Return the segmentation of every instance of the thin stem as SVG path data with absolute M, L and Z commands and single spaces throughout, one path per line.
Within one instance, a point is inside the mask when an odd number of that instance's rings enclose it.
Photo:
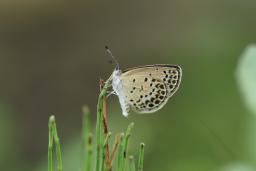
M 48 171 L 52 171 L 52 153 L 53 141 L 55 142 L 55 146 L 57 162 L 57 167 L 58 171 L 62 171 L 62 167 L 61 152 L 60 144 L 58 136 L 57 131 L 56 125 L 55 118 L 54 116 L 50 116 L 48 125 L 49 127 L 49 137 L 48 154 Z
M 124 143 L 124 133 L 121 133 L 119 146 L 118 150 L 117 161 L 117 171 L 121 171 L 121 165 L 123 153 Z
M 130 123 L 127 129 L 125 136 L 124 147 L 123 151 L 122 164 L 122 171 L 125 171 L 126 167 L 126 161 L 127 153 L 128 145 L 131 134 L 131 129 L 132 129 L 134 125 L 133 121 L 132 123 Z
M 139 157 L 138 166 L 138 171 L 143 171 L 144 156 L 144 149 L 145 145 L 146 144 L 142 143 L 140 145 Z
M 108 170 L 109 171 L 111 171 L 114 159 L 117 149 L 118 146 L 120 142 L 120 134 L 119 134 L 115 136 L 115 141 L 112 147 L 112 150 L 110 158 L 110 164 Z
M 58 171 L 62 171 L 62 162 L 61 153 L 61 149 L 58 135 L 56 125 L 55 119 L 53 119 L 52 130 L 53 128 L 53 135 L 55 143 L 56 154 L 57 162 L 57 167 Z
M 105 163 L 106 157 L 106 150 L 105 150 L 107 146 L 109 138 L 110 138 L 111 134 L 111 132 L 109 132 L 106 137 L 104 141 L 103 148 L 103 156 L 102 161 L 101 165 L 102 163 L 101 170 L 102 171 L 106 170 L 106 161 Z
M 98 98 L 97 111 L 96 131 L 96 139 L 97 143 L 96 152 L 96 171 L 99 171 L 100 169 L 100 165 L 102 157 L 102 143 L 103 145 L 102 138 L 103 140 L 102 133 L 102 112 L 103 98 L 106 94 L 107 93 L 107 89 L 109 86 L 110 79 L 108 79 L 105 83 L 103 88 L 102 89 Z
M 86 171 L 91 171 L 92 156 L 93 152 L 92 139 L 93 136 L 92 133 L 89 133 L 88 138 L 87 142 L 88 140 L 87 148 L 88 146 L 87 151 L 87 155 L 88 153 L 86 164 L 87 164 L 86 167 Z
M 82 111 L 83 115 L 82 128 L 82 145 L 81 149 L 82 147 L 81 154 L 81 171 L 86 171 L 86 167 L 87 167 L 89 163 L 88 164 L 89 151 L 88 149 L 89 143 L 87 143 L 89 138 L 89 108 L 87 106 L 83 106 Z M 89 171 L 88 169 L 87 171 Z
M 135 171 L 136 170 L 135 167 L 134 157 L 133 156 L 129 156 L 129 171 Z
M 52 156 L 53 140 L 53 136 L 52 123 L 54 120 L 54 116 L 51 116 L 49 119 L 48 126 L 49 132 L 49 136 L 48 151 L 48 171 L 52 171 Z
M 103 99 L 102 106 L 102 115 L 103 129 L 104 135 L 107 136 L 109 132 L 108 130 L 107 121 L 107 114 L 106 97 L 104 94 L 102 101 Z M 109 146 L 107 142 L 105 149 L 104 148 L 105 152 L 104 151 L 105 155 L 105 158 L 107 167 L 110 168 L 109 150 Z M 104 81 L 102 80 L 100 80 L 100 87 L 101 91 L 104 85 Z

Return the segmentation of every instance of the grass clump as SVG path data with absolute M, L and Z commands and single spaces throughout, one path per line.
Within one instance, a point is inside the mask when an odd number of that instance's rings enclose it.
M 109 85 L 110 80 L 108 80 L 104 83 L 101 79 L 100 84 L 100 93 L 98 99 L 97 109 L 96 132 L 96 142 L 94 143 L 92 134 L 89 129 L 89 110 L 86 106 L 82 108 L 83 114 L 82 133 L 81 162 L 80 171 L 136 171 L 136 166 L 133 155 L 127 158 L 128 148 L 131 133 L 134 123 L 129 124 L 125 133 L 120 133 L 116 134 L 113 143 L 110 149 L 110 140 L 112 137 L 112 133 L 108 129 L 107 121 L 106 102 L 106 96 Z M 52 171 L 52 160 L 53 142 L 55 143 L 55 147 L 57 163 L 57 167 L 58 171 L 62 171 L 61 149 L 56 126 L 55 117 L 51 116 L 49 120 L 49 133 L 48 156 L 48 171 Z M 137 169 L 139 171 L 143 171 L 144 149 L 144 145 L 145 144 L 141 143 L 139 153 L 139 159 Z

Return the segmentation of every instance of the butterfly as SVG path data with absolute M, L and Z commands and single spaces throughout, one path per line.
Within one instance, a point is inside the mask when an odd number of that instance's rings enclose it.
M 182 70 L 180 66 L 176 65 L 160 64 L 146 65 L 128 69 L 123 72 L 119 69 L 119 66 L 117 62 L 117 66 L 114 70 L 111 76 L 113 93 L 117 95 L 122 109 L 122 113 L 126 118 L 131 109 L 137 113 L 152 113 L 157 111 L 163 107 L 167 102 L 172 95 L 178 90 L 181 80 L 182 74 Z M 110 51 L 109 52 L 113 58 Z

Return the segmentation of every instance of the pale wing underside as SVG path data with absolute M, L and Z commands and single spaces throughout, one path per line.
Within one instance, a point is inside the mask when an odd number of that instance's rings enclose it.
M 128 103 L 135 112 L 142 113 L 151 113 L 156 111 L 163 107 L 171 96 L 176 92 L 179 86 L 181 79 L 182 72 L 180 67 L 175 65 L 163 65 L 160 64 L 156 65 L 151 65 L 145 66 L 129 69 L 125 71 L 121 75 L 121 79 L 122 81 L 124 94 L 126 102 Z

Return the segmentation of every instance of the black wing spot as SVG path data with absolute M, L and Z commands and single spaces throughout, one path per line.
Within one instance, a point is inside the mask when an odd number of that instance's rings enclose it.
M 141 100 L 140 99 L 135 102 L 138 103 L 141 101 Z
M 152 79 L 152 82 L 155 82 L 156 80 L 157 79 Z
M 161 91 L 161 94 L 164 95 L 165 95 L 165 91 Z
M 133 93 L 133 91 L 130 91 L 130 93 Z
M 144 80 L 146 83 L 148 79 L 146 76 Z
M 162 83 L 160 86 L 161 89 L 164 89 L 164 85 Z
M 158 104 L 161 102 L 158 100 L 157 100 L 153 103 Z
M 176 80 L 172 80 L 172 83 L 175 84 L 176 84 Z
M 152 108 L 153 106 L 154 108 L 154 104 L 150 103 L 148 106 Z

